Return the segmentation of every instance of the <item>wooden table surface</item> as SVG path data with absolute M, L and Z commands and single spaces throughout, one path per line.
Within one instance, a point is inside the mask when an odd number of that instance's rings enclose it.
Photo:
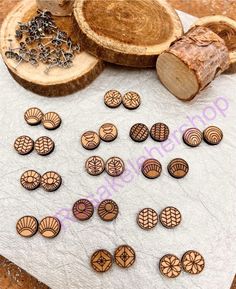
M 208 15 L 221 14 L 228 16 L 236 20 L 236 0 L 168 0 L 175 8 L 199 17 Z M 23 0 L 1 0 L 0 3 L 0 24 L 2 23 L 3 19 L 9 10 L 11 10 L 13 6 L 20 1 L 25 1 Z

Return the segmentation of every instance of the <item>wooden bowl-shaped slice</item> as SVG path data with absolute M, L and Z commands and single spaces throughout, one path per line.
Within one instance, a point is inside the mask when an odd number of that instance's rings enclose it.
M 110 0 L 101 1 L 93 0 L 76 0 L 74 7 L 74 15 L 79 25 L 79 35 L 84 49 L 90 53 L 108 62 L 126 66 L 139 67 L 154 67 L 158 55 L 170 46 L 170 44 L 183 34 L 183 30 L 181 22 L 175 10 L 168 4 L 166 0 Z
M 230 66 L 227 72 L 236 72 L 236 21 L 229 18 L 225 16 L 220 15 L 217 15 L 213 16 L 209 16 L 203 17 L 197 20 L 197 22 L 193 25 L 197 26 L 199 25 L 207 27 L 217 34 L 219 36 L 224 39 L 226 45 L 229 50 L 230 62 Z
M 0 46 L 3 59 L 14 79 L 25 88 L 44 96 L 63 96 L 74 92 L 86 86 L 99 75 L 103 68 L 103 62 L 91 55 L 83 51 L 75 56 L 73 60 L 73 67 L 66 69 L 56 67 L 52 68 L 48 74 L 45 74 L 45 70 L 47 66 L 41 63 L 36 67 L 28 63 L 23 62 L 15 68 L 16 64 L 16 61 L 9 59 L 5 56 L 5 52 L 9 49 L 9 39 L 12 39 L 12 47 L 19 47 L 19 43 L 15 38 L 15 32 L 18 22 L 26 22 L 36 15 L 37 7 L 34 0 L 23 0 L 13 9 L 6 18 L 2 25 L 1 32 L 1 41 Z M 78 41 L 77 25 L 72 17 L 54 17 L 55 22 L 60 29 L 68 33 L 68 34 L 76 44 Z

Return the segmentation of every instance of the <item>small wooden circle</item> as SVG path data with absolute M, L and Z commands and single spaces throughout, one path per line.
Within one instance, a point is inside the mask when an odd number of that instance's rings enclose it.
M 102 140 L 108 142 L 110 142 L 116 139 L 118 135 L 118 131 L 115 125 L 114 125 L 110 123 L 106 123 L 102 125 L 99 129 L 99 135 Z
M 61 124 L 61 119 L 59 115 L 55 112 L 50 112 L 46 113 L 43 117 L 42 122 L 44 127 L 49 130 L 54 130 L 58 128 Z
M 92 203 L 89 200 L 85 199 L 80 199 L 73 205 L 73 209 L 72 210 L 73 214 L 78 220 L 83 221 L 87 220 L 91 218 L 94 212 L 94 207 Z
M 204 130 L 203 135 L 205 142 L 206 142 L 210 145 L 216 145 L 220 143 L 223 138 L 223 133 L 221 129 L 215 126 L 210 126 Z
M 162 142 L 168 139 L 169 133 L 169 129 L 167 125 L 163 123 L 156 123 L 151 127 L 150 134 L 153 140 L 160 142 Z
M 128 109 L 135 109 L 139 107 L 141 103 L 141 99 L 139 94 L 135 92 L 131 91 L 126 93 L 125 94 L 122 99 L 122 102 L 124 106 Z
M 205 266 L 205 262 L 204 258 L 201 254 L 196 251 L 192 250 L 188 250 L 183 256 L 181 260 L 184 271 L 191 274 L 198 274 L 202 272 Z
M 88 150 L 92 150 L 96 148 L 100 145 L 100 139 L 99 135 L 95 132 L 91 131 L 84 132 L 81 138 L 81 143 L 84 148 Z
M 112 264 L 112 255 L 106 250 L 103 249 L 95 251 L 91 257 L 91 265 L 93 269 L 97 272 L 101 272 L 100 273 L 108 271 L 111 268 Z
M 57 173 L 53 171 L 49 171 L 49 172 L 44 173 L 41 178 L 41 185 L 44 190 L 50 192 L 56 191 L 61 185 L 62 181 L 61 176 Z
M 117 204 L 112 200 L 108 199 L 106 199 L 101 202 L 98 207 L 98 214 L 101 219 L 105 221 L 112 221 L 117 218 L 118 212 L 119 214 L 119 209 Z
M 195 147 L 199 146 L 202 141 L 203 137 L 203 135 L 201 131 L 199 129 L 195 128 L 190 128 L 186 130 L 183 135 L 183 139 L 184 143 L 191 147 Z
M 182 219 L 180 211 L 177 208 L 173 207 L 165 207 L 167 208 L 163 209 L 160 215 L 160 221 L 163 226 L 169 229 L 175 228 L 177 226 L 181 223 L 181 219 Z
M 140 227 L 141 228 L 145 230 L 149 230 L 153 228 L 157 225 L 158 221 L 158 215 L 155 210 L 154 210 L 150 208 L 143 208 L 138 214 L 137 218 L 137 222 Z
M 108 174 L 113 177 L 117 177 L 121 175 L 124 171 L 125 169 L 125 165 L 123 161 L 123 160 L 118 157 L 112 157 L 107 160 L 105 165 L 105 169 Z
M 28 170 L 23 173 L 20 179 L 20 182 L 23 187 L 28 190 L 34 190 L 39 187 L 41 179 L 41 175 L 35 171 L 33 170 Z
M 27 123 L 28 124 L 32 126 L 40 124 L 43 118 L 43 113 L 39 108 L 33 107 L 28 109 L 27 109 L 25 113 L 24 114 L 24 118 Z
M 120 92 L 116 90 L 109 90 L 104 96 L 104 103 L 110 108 L 117 108 L 122 102 L 122 96 Z
M 179 258 L 174 255 L 170 254 L 166 254 L 168 255 L 164 255 L 160 260 L 159 265 L 159 269 L 162 275 L 163 275 L 169 278 L 175 278 L 179 276 L 181 272 L 182 268 L 181 267 L 181 263 L 179 259 Z
M 16 227 L 16 231 L 17 229 L 18 234 L 24 237 L 31 237 L 37 233 L 38 229 L 38 222 L 36 218 L 32 216 L 25 216 L 21 218 L 17 221 Z
M 85 164 L 86 171 L 91 175 L 95 176 L 99 175 L 104 171 L 105 167 L 105 163 L 103 159 L 101 157 L 97 156 L 90 156 L 92 157 L 88 158 Z
M 39 137 L 35 142 L 34 147 L 36 151 L 39 155 L 45 156 L 48 155 L 54 151 L 55 145 L 52 139 L 46 136 L 41 136 L 43 137 Z
M 143 164 L 141 169 L 144 176 L 150 179 L 154 179 L 159 177 L 161 175 L 162 167 L 161 163 L 158 160 L 154 159 L 147 159 Z
M 180 158 L 176 158 L 171 161 L 168 166 L 168 171 L 171 176 L 178 179 L 186 176 L 189 170 L 189 168 L 188 163 L 184 160 Z
M 127 245 L 121 245 L 115 250 L 114 257 L 116 263 L 119 267 L 124 268 L 128 268 L 132 266 L 134 264 L 136 256 L 135 257 L 135 252 L 133 248 Z
M 137 123 L 132 126 L 130 130 L 130 135 L 131 139 L 135 141 L 136 142 L 141 142 L 145 141 L 148 137 L 149 136 L 149 132 L 148 128 L 145 124 L 139 123 Z
M 28 136 L 24 136 L 26 135 L 22 136 L 21 136 L 16 139 L 14 145 L 15 150 L 21 155 L 26 155 L 33 151 L 34 145 L 34 141 Z
M 40 224 L 39 225 L 39 231 L 43 237 L 48 238 L 55 238 L 59 233 L 61 229 L 61 225 L 60 221 L 56 217 L 48 216 L 41 220 Z

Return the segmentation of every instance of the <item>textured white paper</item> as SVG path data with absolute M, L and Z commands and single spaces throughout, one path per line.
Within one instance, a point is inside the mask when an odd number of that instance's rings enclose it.
M 1 179 L 0 194 L 1 198 L 0 215 L 0 253 L 19 265 L 54 289 L 81 289 L 120 288 L 181 289 L 228 289 L 236 271 L 236 254 L 235 242 L 236 236 L 235 215 L 236 187 L 235 183 L 236 171 L 236 132 L 235 128 L 236 94 L 236 75 L 223 75 L 219 77 L 191 103 L 184 103 L 178 100 L 163 87 L 158 80 L 154 69 L 141 70 L 129 69 L 108 65 L 104 72 L 87 88 L 70 96 L 59 98 L 44 98 L 24 89 L 14 81 L 1 60 L 0 65 L 0 100 L 1 114 L 0 137 L 0 165 Z M 202 253 L 206 261 L 206 267 L 203 273 L 198 276 L 193 276 L 183 273 L 176 279 L 170 280 L 161 276 L 158 267 L 159 260 L 165 253 L 172 253 L 180 257 L 188 249 L 194 249 Z M 99 274 L 90 269 L 90 256 L 96 249 L 103 248 L 113 252 L 117 246 L 127 243 L 135 249 L 137 257 L 135 264 L 129 270 L 123 270 L 114 264 L 111 270 L 104 274 Z M 104 198 L 113 198 L 119 206 L 120 213 L 117 219 L 110 223 L 101 221 L 96 212 L 91 220 L 82 223 L 75 221 L 71 214 L 71 208 L 74 202 L 83 197 L 98 201 Z M 63 228 L 59 236 L 51 240 L 44 239 L 39 233 L 30 239 L 21 238 L 15 231 L 16 220 L 25 215 L 33 215 L 39 220 L 48 215 L 56 215 L 62 220 Z M 142 231 L 136 223 L 136 215 L 143 207 L 150 207 L 159 212 L 168 205 L 176 206 L 184 216 L 180 226 L 173 230 L 167 230 L 159 224 L 153 231 Z M 99 155 L 106 159 L 114 155 L 119 156 L 124 160 L 129 171 L 121 178 L 116 179 L 116 184 L 109 184 L 112 180 L 105 173 L 98 177 L 89 176 L 84 169 L 84 161 L 93 154 Z M 191 127 L 191 118 L 202 131 L 209 124 L 218 125 L 224 131 L 224 140 L 220 145 L 213 147 L 203 143 L 197 148 L 190 148 L 182 143 L 179 128 Z M 40 189 L 30 192 L 22 188 L 19 182 L 20 175 L 27 169 L 34 169 L 40 173 L 55 169 L 63 178 L 63 186 L 56 193 L 48 193 Z M 134 143 L 129 137 L 129 129 L 135 122 L 142 122 L 150 127 L 154 122 L 164 121 L 171 129 L 171 142 L 161 145 L 149 139 L 144 143 Z M 56 150 L 48 157 L 39 156 L 34 152 L 27 156 L 19 156 L 13 149 L 14 138 L 26 134 L 35 139 L 43 135 L 51 137 L 56 143 Z M 80 146 L 80 136 L 86 130 L 98 130 L 99 126 L 106 122 L 113 122 L 119 129 L 119 138 L 111 143 L 103 143 L 94 151 L 87 151 Z M 23 118 L 24 111 L 31 106 L 37 106 L 45 112 L 54 111 L 59 113 L 63 122 L 61 127 L 55 131 L 46 131 L 43 126 L 31 127 L 26 124 Z M 117 89 L 124 93 L 130 90 L 138 91 L 142 97 L 142 104 L 138 110 L 130 111 L 121 106 L 113 110 L 106 107 L 103 102 L 103 94 L 110 89 Z M 163 173 L 159 179 L 149 180 L 137 174 L 137 167 L 151 151 L 152 156 L 162 161 Z M 186 178 L 179 180 L 174 179 L 169 176 L 166 169 L 169 161 L 177 156 L 187 160 L 190 166 L 190 171 Z M 193 22 L 193 17 L 180 13 L 186 29 Z

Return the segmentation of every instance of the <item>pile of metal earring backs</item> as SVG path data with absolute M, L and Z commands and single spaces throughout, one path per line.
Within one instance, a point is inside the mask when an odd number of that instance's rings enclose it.
M 37 16 L 35 17 L 27 23 L 18 23 L 19 27 L 15 32 L 15 36 L 19 42 L 19 47 L 15 48 L 12 47 L 12 39 L 8 39 L 10 48 L 5 53 L 5 57 L 13 59 L 17 62 L 15 69 L 23 62 L 26 62 L 36 66 L 40 63 L 47 65 L 45 71 L 46 75 L 53 67 L 69 68 L 73 65 L 73 61 L 75 54 L 80 52 L 80 45 L 73 43 L 71 39 L 66 32 L 60 30 L 55 23 L 50 12 L 38 10 L 37 12 Z

